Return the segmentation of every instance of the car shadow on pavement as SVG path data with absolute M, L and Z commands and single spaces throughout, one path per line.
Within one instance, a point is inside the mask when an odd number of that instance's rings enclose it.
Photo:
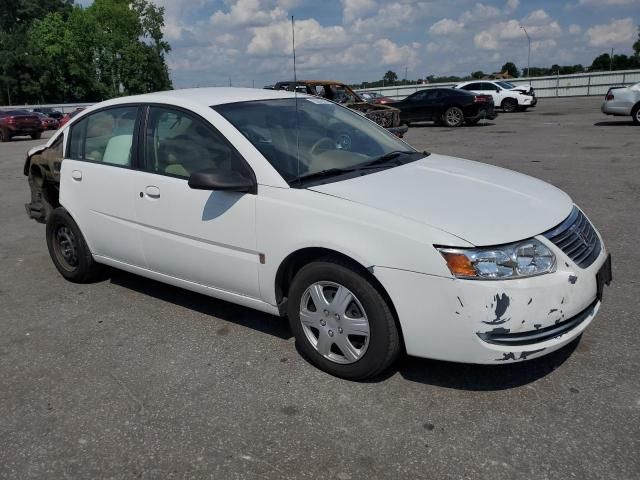
M 455 389 L 473 391 L 491 391 L 502 390 L 522 386 L 540 379 L 553 371 L 565 362 L 577 347 L 581 337 L 578 338 L 562 348 L 545 356 L 527 361 L 507 364 L 485 365 L 464 364 L 408 357 L 400 358 L 396 368 L 389 373 L 393 375 L 396 371 L 407 380 L 415 382 Z
M 201 294 L 159 282 L 119 270 L 110 270 L 108 280 L 114 284 L 155 298 L 167 302 L 213 317 L 249 328 L 286 340 L 293 337 L 286 318 L 282 318 Z
M 619 121 L 604 121 L 595 123 L 594 126 L 635 126 L 634 122 L 631 120 L 627 120 L 621 121 L 623 120 Z

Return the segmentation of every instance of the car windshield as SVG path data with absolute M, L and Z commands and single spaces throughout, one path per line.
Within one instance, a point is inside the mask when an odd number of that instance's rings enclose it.
M 498 85 L 506 89 L 511 89 L 516 87 L 517 86 L 509 82 L 503 81 L 499 81 L 501 82 L 496 82 Z
M 381 168 L 390 168 L 425 156 L 371 121 L 351 110 L 321 98 L 302 96 L 297 99 L 293 98 L 254 101 L 220 105 L 212 107 L 237 128 L 264 156 L 290 185 L 301 186 L 311 181 L 324 183 L 348 173 L 377 171 Z

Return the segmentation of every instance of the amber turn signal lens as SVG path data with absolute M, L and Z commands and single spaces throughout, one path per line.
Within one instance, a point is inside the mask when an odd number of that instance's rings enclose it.
M 447 263 L 447 265 L 453 275 L 457 277 L 476 277 L 477 274 L 475 269 L 466 255 L 459 253 L 445 252 L 441 252 Z

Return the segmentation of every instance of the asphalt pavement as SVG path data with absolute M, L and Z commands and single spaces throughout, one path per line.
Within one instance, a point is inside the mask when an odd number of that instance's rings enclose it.
M 497 120 L 455 130 L 428 124 L 412 126 L 405 140 L 419 148 L 507 167 L 550 182 L 568 192 L 598 226 L 613 257 L 614 283 L 606 290 L 602 310 L 580 340 L 542 359 L 510 365 L 480 367 L 404 357 L 387 375 L 365 384 L 336 379 L 312 367 L 297 354 L 287 321 L 118 271 L 91 285 L 66 283 L 54 268 L 47 253 L 43 226 L 27 218 L 23 205 L 30 197 L 22 166 L 27 149 L 42 142 L 26 140 L 0 144 L 0 458 L 0 478 L 21 479 L 105 478 L 324 479 L 584 479 L 635 480 L 640 478 L 640 349 L 638 345 L 640 294 L 640 130 L 627 119 L 607 117 L 599 113 L 600 98 L 544 99 L 532 111 L 500 115 Z M 509 222 L 496 211 L 496 223 Z

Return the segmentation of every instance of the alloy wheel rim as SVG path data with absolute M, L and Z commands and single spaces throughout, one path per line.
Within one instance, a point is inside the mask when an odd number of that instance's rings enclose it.
M 455 124 L 459 123 L 461 119 L 461 115 L 459 111 L 457 110 L 452 110 L 448 112 L 447 117 L 448 120 L 450 124 Z
M 59 225 L 55 231 L 55 241 L 56 253 L 58 257 L 64 264 L 67 268 L 72 269 L 76 268 L 78 265 L 78 251 L 77 240 L 73 232 L 66 225 Z
M 363 357 L 369 345 L 370 333 L 370 327 L 367 315 L 362 304 L 353 292 L 338 283 L 326 281 L 322 281 L 311 284 L 304 292 L 300 301 L 299 316 L 302 328 L 308 341 L 316 351 L 326 359 L 339 364 L 348 364 L 355 363 Z

